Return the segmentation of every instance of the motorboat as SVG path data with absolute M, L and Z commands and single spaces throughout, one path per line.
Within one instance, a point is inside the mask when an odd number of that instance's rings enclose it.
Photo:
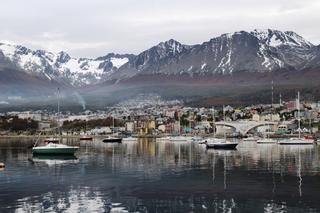
M 172 136 L 174 137 L 170 137 L 169 140 L 169 141 L 174 142 L 186 142 L 191 141 L 192 137 L 188 136 Z
M 212 148 L 217 149 L 236 149 L 236 148 L 238 144 L 237 142 L 230 142 L 224 139 L 219 139 L 211 142 L 207 142 L 206 144 L 206 148 L 208 149 Z
M 108 136 L 102 140 L 104 143 L 121 143 L 122 142 L 122 138 L 120 138 L 112 136 Z
M 303 138 L 290 138 L 287 140 L 282 140 L 278 142 L 278 144 L 285 145 L 310 145 L 314 144 L 314 140 L 307 139 Z
M 203 141 L 203 137 L 197 136 L 195 136 L 191 138 L 191 142 L 199 143 Z
M 277 143 L 277 140 L 276 140 L 272 138 L 262 138 L 256 141 L 258 144 L 273 144 Z
M 84 135 L 80 137 L 80 141 L 92 141 L 93 139 L 94 138 L 88 135 Z
M 72 155 L 80 148 L 77 146 L 70 146 L 62 144 L 56 143 L 49 143 L 43 146 L 37 146 L 32 148 L 32 153 L 35 154 L 45 154 L 50 155 L 48 154 L 56 155 L 54 154 L 65 155 Z
M 138 138 L 134 137 L 129 136 L 131 137 L 122 138 L 122 141 L 125 142 L 137 142 L 138 140 Z

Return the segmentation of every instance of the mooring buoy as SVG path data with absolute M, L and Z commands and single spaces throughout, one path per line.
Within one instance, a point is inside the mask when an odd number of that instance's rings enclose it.
M 5 164 L 4 163 L 0 163 L 0 168 L 5 168 Z

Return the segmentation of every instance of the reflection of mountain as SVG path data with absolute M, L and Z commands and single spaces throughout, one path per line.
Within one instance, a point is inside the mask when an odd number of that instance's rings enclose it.
M 194 144 L 158 143 L 141 140 L 137 143 L 114 144 L 106 145 L 100 141 L 96 141 L 81 144 L 81 149 L 78 155 L 80 160 L 78 164 L 72 164 L 64 166 L 50 167 L 37 162 L 37 167 L 30 163 L 26 163 L 28 156 L 25 150 L 9 149 L 0 149 L 0 160 L 6 162 L 10 162 L 10 166 L 0 177 L 0 212 L 3 206 L 9 206 L 5 211 L 17 209 L 24 211 L 28 209 L 34 211 L 44 208 L 48 211 L 90 211 L 109 212 L 110 204 L 121 203 L 119 207 L 123 207 L 130 212 L 192 212 L 221 212 L 225 210 L 239 212 L 263 212 L 268 210 L 290 212 L 302 212 L 306 209 L 320 210 L 318 198 L 320 184 L 318 180 L 319 176 L 319 156 L 320 150 L 312 146 L 308 148 L 298 148 L 291 146 L 262 146 L 254 144 L 239 144 L 238 151 L 218 151 L 212 150 L 206 151 L 205 146 Z M 213 168 L 215 173 L 215 180 L 212 182 Z M 299 175 L 303 180 L 300 186 Z

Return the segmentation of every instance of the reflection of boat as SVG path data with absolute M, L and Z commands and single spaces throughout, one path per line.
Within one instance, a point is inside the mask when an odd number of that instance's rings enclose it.
M 77 157 L 73 155 L 43 155 L 45 154 L 40 155 L 35 154 L 32 158 L 32 162 L 39 163 L 45 163 L 50 166 L 51 165 L 55 165 L 59 164 L 59 165 L 63 164 L 78 163 L 78 161 L 79 161 Z
M 122 141 L 122 139 L 120 138 L 115 137 L 111 136 L 108 136 L 102 140 L 104 143 L 121 143 Z
M 92 137 L 88 135 L 83 135 L 85 136 L 81 136 L 80 139 L 80 140 L 85 141 L 91 141 L 94 139 Z
M 277 143 L 277 140 L 276 140 L 272 138 L 263 138 L 258 140 L 257 139 L 257 143 L 262 144 L 273 144 Z

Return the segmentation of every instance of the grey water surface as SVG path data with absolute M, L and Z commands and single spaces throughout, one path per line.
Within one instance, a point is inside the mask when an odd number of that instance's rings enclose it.
M 80 142 L 74 139 L 64 140 L 66 144 L 80 145 L 81 149 L 74 158 L 66 156 L 52 157 L 53 156 L 33 157 L 31 151 L 32 139 L 0 139 L 0 161 L 6 164 L 5 170 L 0 171 L 0 212 L 320 212 L 320 146 L 314 145 L 276 145 L 258 144 L 251 142 L 241 142 L 236 150 L 206 150 L 205 146 L 194 143 L 157 142 L 150 139 L 141 139 L 137 142 L 125 142 L 121 144 L 107 144 L 96 138 L 91 142 Z

